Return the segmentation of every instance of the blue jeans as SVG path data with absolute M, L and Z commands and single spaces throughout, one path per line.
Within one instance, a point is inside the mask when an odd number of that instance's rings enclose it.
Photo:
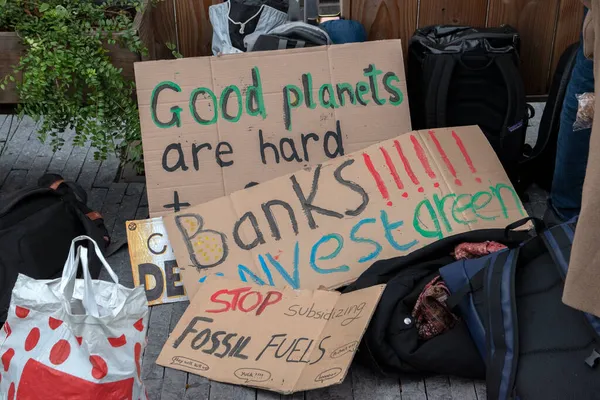
M 578 105 L 577 95 L 588 92 L 594 92 L 593 61 L 585 58 L 582 45 L 580 45 L 570 80 L 568 84 L 561 114 L 557 146 L 556 164 L 554 173 L 549 205 L 560 219 L 567 220 L 579 214 L 581 206 L 583 185 L 587 166 L 591 129 L 573 131 L 573 123 L 575 122 Z

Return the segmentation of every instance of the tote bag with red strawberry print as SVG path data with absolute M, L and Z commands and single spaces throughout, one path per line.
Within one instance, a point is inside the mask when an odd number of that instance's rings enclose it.
M 130 289 L 119 284 L 117 276 L 107 263 L 96 243 L 88 236 L 80 236 L 73 240 L 61 278 L 53 280 L 36 280 L 20 274 L 13 290 L 8 317 L 0 333 L 0 398 L 12 400 L 18 399 L 71 400 L 101 400 L 147 399 L 146 393 L 141 378 L 141 358 L 145 345 L 148 315 L 148 306 L 143 286 Z M 88 268 L 88 247 L 93 248 L 114 282 L 92 280 Z M 83 279 L 75 279 L 80 261 L 83 272 Z M 76 246 L 80 242 L 85 242 L 88 246 Z

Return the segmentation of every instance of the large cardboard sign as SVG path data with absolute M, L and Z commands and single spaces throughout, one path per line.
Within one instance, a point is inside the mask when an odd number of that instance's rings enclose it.
M 144 155 L 150 215 L 157 216 L 215 199 L 254 184 L 266 181 L 311 165 L 346 154 L 411 130 L 401 44 L 399 40 L 386 41 L 207 57 L 135 63 L 135 70 Z
M 144 220 L 127 221 L 127 232 L 128 248 L 130 254 L 134 286 L 144 285 L 149 306 L 160 304 L 188 300 L 175 256 L 169 242 L 167 233 L 161 217 Z
M 202 289 L 194 298 L 167 341 L 157 360 L 160 365 L 204 376 L 216 381 L 257 387 L 284 393 L 289 393 L 329 386 L 343 381 L 353 357 L 385 286 L 381 285 L 345 294 L 329 291 L 294 290 L 290 288 L 277 289 L 211 277 L 203 285 Z
M 192 298 L 200 282 L 207 274 L 219 273 L 229 277 L 262 284 L 315 290 L 321 285 L 334 289 L 352 281 L 375 261 L 406 254 L 443 237 L 473 229 L 503 227 L 527 215 L 488 141 L 478 127 L 460 127 L 408 133 L 357 152 L 253 187 L 163 218 L 178 261 L 188 295 Z

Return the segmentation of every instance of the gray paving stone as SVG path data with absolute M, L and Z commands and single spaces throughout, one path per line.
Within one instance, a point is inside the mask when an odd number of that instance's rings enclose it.
M 429 400 L 452 400 L 452 396 L 450 390 L 450 386 L 449 377 L 441 375 L 439 376 L 429 377 L 425 379 L 425 387 L 427 398 Z
M 427 399 L 427 396 L 425 388 L 425 383 L 423 378 L 416 376 L 406 375 L 401 377 L 400 381 L 401 383 L 401 388 L 402 400 L 423 400 Z
M 384 400 L 399 400 L 402 398 L 401 393 L 400 383 L 398 379 L 382 377 L 382 376 L 375 374 L 364 367 L 355 364 L 352 368 L 352 380 L 355 399 L 361 399 L 374 398 Z

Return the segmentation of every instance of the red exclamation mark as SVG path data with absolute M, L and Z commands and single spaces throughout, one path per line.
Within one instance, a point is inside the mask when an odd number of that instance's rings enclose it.
M 455 179 L 455 183 L 459 186 L 462 185 L 461 181 L 457 178 L 456 171 L 442 147 L 434 132 L 434 131 L 429 130 L 429 134 L 437 149 L 443 161 L 450 172 Z
M 406 172 L 409 177 L 414 185 L 419 185 L 419 181 L 414 172 L 412 168 L 401 147 L 400 143 L 396 140 L 394 140 L 394 145 L 400 157 Z M 418 189 L 419 193 L 424 191 L 423 187 L 419 187 Z M 403 195 L 404 197 L 408 197 L 408 193 L 404 192 Z
M 429 163 L 426 155 L 424 150 L 415 136 L 411 135 L 410 137 L 416 154 L 427 174 L 431 179 L 435 179 L 436 176 Z M 435 182 L 433 187 L 439 187 L 439 183 Z M 422 192 L 422 188 L 419 188 L 419 191 Z
M 363 153 L 364 162 L 369 171 L 373 177 L 380 192 L 382 196 L 385 200 L 388 200 L 387 203 L 388 206 L 392 206 L 392 202 L 389 199 L 389 194 L 387 189 L 380 175 L 374 166 L 369 155 L 367 153 Z
M 468 166 L 472 173 L 476 175 L 477 171 L 462 141 L 455 131 L 452 131 L 452 135 L 456 142 L 460 150 L 463 155 Z M 479 183 L 481 183 L 481 178 L 477 177 L 474 179 Z
M 395 166 L 390 156 L 386 150 L 382 147 L 380 147 L 380 151 L 381 151 L 386 162 L 388 168 L 399 190 L 403 190 L 404 186 L 399 176 Z M 407 197 L 407 193 L 405 191 L 402 196 Z

